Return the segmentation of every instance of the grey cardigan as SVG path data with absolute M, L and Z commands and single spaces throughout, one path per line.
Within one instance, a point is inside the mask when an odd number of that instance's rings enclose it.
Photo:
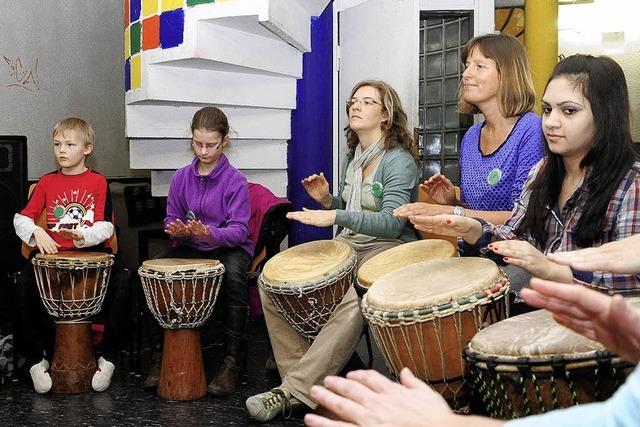
M 336 218 L 335 223 L 339 226 L 338 233 L 345 227 L 359 233 L 371 236 L 390 239 L 397 239 L 407 242 L 416 240 L 417 236 L 415 230 L 407 220 L 393 217 L 393 212 L 398 206 L 417 200 L 418 181 L 419 179 L 416 164 L 410 153 L 402 147 L 396 146 L 385 152 L 377 168 L 372 182 L 382 184 L 382 196 L 378 197 L 374 195 L 378 212 L 351 212 L 343 210 L 344 206 L 342 196 L 348 164 L 352 161 L 352 156 L 347 156 L 342 164 L 338 196 L 333 196 L 331 208 L 336 210 Z

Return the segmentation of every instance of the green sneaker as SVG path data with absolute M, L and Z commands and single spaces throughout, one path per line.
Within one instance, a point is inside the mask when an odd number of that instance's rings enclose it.
M 286 420 L 290 417 L 293 411 L 304 406 L 304 403 L 295 397 L 283 386 L 279 386 L 269 391 L 249 397 L 245 403 L 250 416 L 255 420 L 261 422 L 266 422 L 271 420 L 281 413 Z

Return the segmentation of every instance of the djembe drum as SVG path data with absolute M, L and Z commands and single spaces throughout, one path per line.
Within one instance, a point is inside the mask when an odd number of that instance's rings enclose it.
M 169 400 L 193 400 L 206 395 L 206 381 L 199 332 L 196 328 L 202 325 L 211 315 L 220 287 L 221 280 L 224 272 L 224 267 L 218 260 L 204 259 L 183 259 L 167 258 L 144 261 L 138 271 L 142 284 L 148 306 L 154 317 L 165 330 L 159 383 L 157 392 L 159 397 Z
M 91 389 L 91 380 L 96 370 L 96 362 L 91 343 L 91 321 L 86 319 L 99 312 L 106 293 L 111 267 L 114 261 L 112 255 L 98 252 L 67 251 L 54 254 L 38 254 L 32 259 L 38 290 L 47 312 L 56 319 L 56 332 L 54 353 L 50 371 L 52 382 L 52 393 L 82 393 Z
M 372 257 L 362 264 L 358 271 L 356 280 L 354 287 L 361 298 L 376 280 L 384 275 L 403 267 L 423 261 L 435 259 L 455 257 L 458 256 L 457 249 L 451 242 L 439 239 L 427 239 L 406 243 L 384 251 Z
M 466 366 L 461 354 L 464 347 L 479 329 L 506 317 L 508 309 L 505 297 L 509 287 L 507 277 L 492 261 L 481 258 L 448 258 L 421 262 L 396 270 L 378 279 L 364 296 L 361 305 L 363 314 L 391 373 L 398 377 L 402 368 L 408 367 L 420 378 L 426 381 L 457 408 L 468 402 L 468 390 L 464 378 Z
M 321 240 L 298 245 L 277 254 L 266 263 L 259 279 L 259 286 L 269 297 L 277 310 L 289 323 L 294 329 L 308 339 L 312 340 L 316 337 L 346 293 L 353 280 L 353 272 L 356 262 L 356 252 L 346 243 L 333 240 Z
M 556 323 L 549 311 L 539 310 L 510 318 L 492 325 L 481 331 L 472 339 L 463 353 L 469 365 L 474 398 L 492 417 L 513 418 L 539 413 L 582 403 L 605 400 L 623 383 L 631 365 L 607 351 L 603 346 Z

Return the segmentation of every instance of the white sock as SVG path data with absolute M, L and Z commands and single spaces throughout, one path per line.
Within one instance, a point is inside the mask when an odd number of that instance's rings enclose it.
M 92 387 L 95 391 L 100 392 L 107 390 L 110 384 L 113 373 L 115 369 L 115 365 L 102 357 L 98 358 L 98 368 L 93 376 L 92 381 Z
M 52 386 L 52 382 L 50 374 L 46 371 L 49 369 L 49 363 L 46 359 L 42 359 L 42 361 L 38 363 L 33 365 L 29 370 L 35 391 L 40 394 L 43 394 L 49 392 Z

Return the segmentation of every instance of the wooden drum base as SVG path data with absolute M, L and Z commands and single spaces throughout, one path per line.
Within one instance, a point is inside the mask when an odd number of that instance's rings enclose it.
M 158 388 L 158 396 L 164 399 L 182 401 L 193 400 L 203 397 L 206 393 L 206 383 L 199 331 L 195 329 L 165 329 L 160 377 Z
M 85 322 L 71 323 L 61 322 L 56 324 L 55 348 L 50 373 L 52 380 L 52 393 L 74 394 L 86 392 L 91 390 L 91 381 L 97 367 L 91 343 L 91 322 Z

